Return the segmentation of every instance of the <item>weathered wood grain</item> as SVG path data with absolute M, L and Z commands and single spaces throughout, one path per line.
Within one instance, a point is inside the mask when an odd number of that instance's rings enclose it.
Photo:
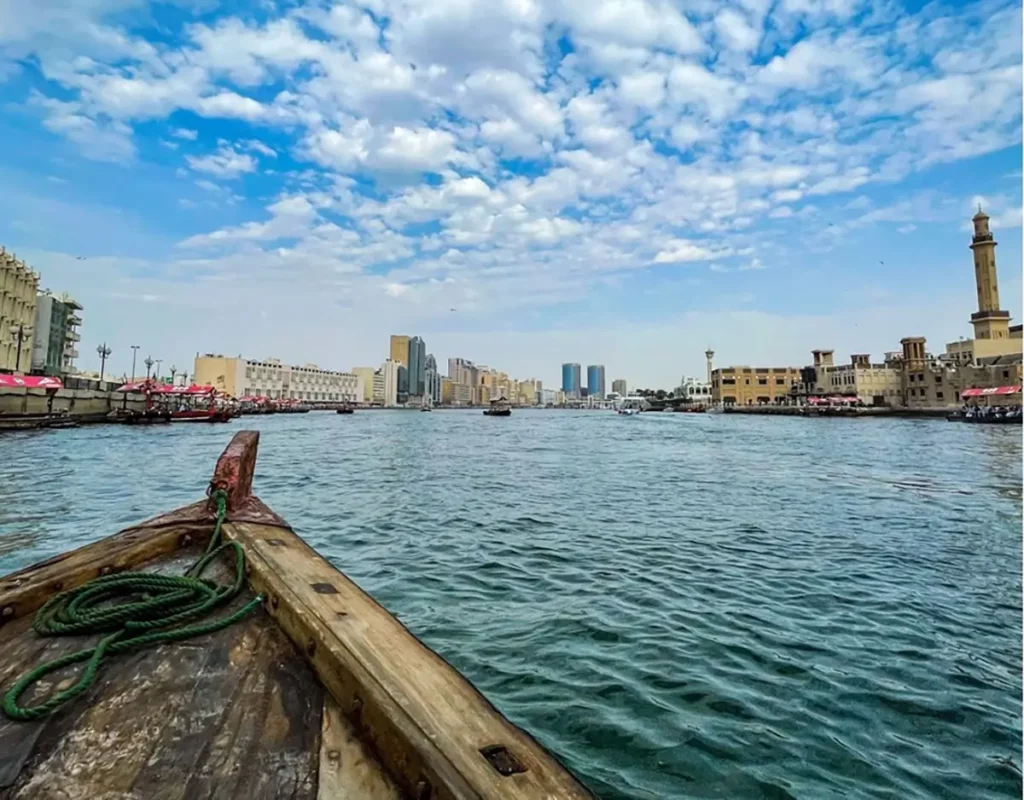
M 166 554 L 189 542 L 209 539 L 213 525 L 198 523 L 183 523 L 153 528 L 131 528 L 109 537 L 0 578 L 0 628 L 14 619 L 33 613 L 55 593 L 78 586 L 98 576 L 125 570 Z
M 400 800 L 398 789 L 360 740 L 331 695 L 325 693 L 322 725 L 319 776 L 318 800 Z
M 248 557 L 250 584 L 268 598 L 267 607 L 283 629 L 303 651 L 353 727 L 405 794 L 413 797 L 518 800 L 590 798 L 589 793 L 555 759 L 526 734 L 506 720 L 464 677 L 418 640 L 392 616 L 291 531 L 245 523 L 226 524 L 225 535 L 242 543 Z
M 262 608 L 235 626 L 186 641 L 111 658 L 103 667 L 94 687 L 44 722 L 0 722 L 0 800 L 93 800 L 103 798 L 178 800 L 221 798 L 313 800 L 317 795 L 324 690 L 301 653 Z M 21 618 L 0 629 L 0 692 L 33 663 L 91 644 L 90 637 L 38 638 L 30 629 L 30 618 Z M 194 560 L 199 550 L 193 548 L 144 565 L 145 570 L 177 573 Z M 28 703 L 53 690 L 54 682 L 45 682 L 27 699 Z M 77 675 L 76 666 L 59 673 L 55 682 L 62 685 Z M 253 597 L 248 593 L 234 602 L 241 605 Z

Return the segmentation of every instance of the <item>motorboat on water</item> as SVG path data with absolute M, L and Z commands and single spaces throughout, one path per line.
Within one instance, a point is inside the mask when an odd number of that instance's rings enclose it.
M 628 396 L 621 399 L 616 408 L 616 413 L 622 416 L 633 416 L 638 414 L 642 411 L 648 410 L 651 407 L 646 398 L 639 396 Z

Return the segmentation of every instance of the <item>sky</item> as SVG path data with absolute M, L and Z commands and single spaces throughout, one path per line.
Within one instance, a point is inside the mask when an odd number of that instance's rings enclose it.
M 422 335 L 440 363 L 457 356 L 556 386 L 562 362 L 601 363 L 632 386 L 674 386 L 683 374 L 704 375 L 704 349 L 715 349 L 715 364 L 803 365 L 813 347 L 880 356 L 907 335 L 925 335 L 933 352 L 969 332 L 975 303 L 969 219 L 980 202 L 993 219 L 1003 307 L 1021 317 L 1021 8 L 1019 2 L 868 2 L 861 0 L 402 0 L 217 2 L 213 0 L 4 0 L 0 13 L 0 242 L 41 271 L 45 288 L 70 292 L 84 305 L 80 368 L 99 368 L 98 343 L 111 346 L 110 371 L 130 371 L 131 345 L 182 370 L 201 351 L 342 368 L 379 364 L 388 354 L 388 334 Z

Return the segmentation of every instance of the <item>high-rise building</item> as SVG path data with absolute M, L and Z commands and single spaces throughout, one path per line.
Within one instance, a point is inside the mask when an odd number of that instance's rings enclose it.
M 12 254 L 0 247 L 0 370 L 28 373 L 31 365 L 33 346 L 33 329 L 39 279 L 39 275 Z
M 442 376 L 438 372 L 436 359 L 432 354 L 428 354 L 426 358 L 425 377 L 425 397 L 429 397 L 432 404 L 441 404 L 441 380 Z
M 409 385 L 408 392 L 410 396 L 423 397 L 426 392 L 426 352 L 425 343 L 422 338 L 415 336 L 408 340 L 408 358 L 406 363 L 409 373 Z
M 77 344 L 81 338 L 77 329 L 82 321 L 79 312 L 83 306 L 66 293 L 56 296 L 48 290 L 38 294 L 36 302 L 31 363 L 33 372 L 49 375 L 70 374 L 74 368 L 74 361 L 78 356 Z
M 379 399 L 382 401 L 384 406 L 389 407 L 395 406 L 398 402 L 399 386 L 399 372 L 402 367 L 399 363 L 391 359 L 387 359 L 382 365 L 379 371 L 382 376 L 382 395 Z
M 627 386 L 627 381 L 624 379 L 615 379 L 612 383 L 612 391 L 624 397 L 628 395 Z
M 474 367 L 473 362 L 462 358 L 448 358 L 448 377 L 454 382 L 472 385 L 473 382 L 469 373 Z
M 391 335 L 390 340 L 390 346 L 389 359 L 401 365 L 408 366 L 408 354 L 410 337 L 403 335 Z
M 402 406 L 408 402 L 409 394 L 409 370 L 403 365 L 399 364 L 397 367 L 396 396 L 396 403 Z
M 604 399 L 606 394 L 605 389 L 605 369 L 604 365 L 589 365 L 587 369 L 587 382 L 588 396 L 600 399 Z
M 562 390 L 570 397 L 580 397 L 581 383 L 581 368 L 579 363 L 563 363 L 562 368 Z
M 363 390 L 363 402 L 369 402 L 374 399 L 374 377 L 377 371 L 372 367 L 353 367 L 351 372 L 362 380 Z

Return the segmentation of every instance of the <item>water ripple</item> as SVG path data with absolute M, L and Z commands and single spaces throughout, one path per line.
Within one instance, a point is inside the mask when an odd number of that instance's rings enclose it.
M 600 796 L 608 798 L 1004 798 L 1021 796 L 1021 442 L 1019 432 L 925 421 L 798 420 L 688 415 L 648 415 L 628 420 L 595 413 L 521 412 L 499 422 L 471 412 L 379 413 L 247 419 L 264 432 L 255 489 L 309 540 L 468 676 L 507 714 L 553 750 Z M 0 572 L 6 572 L 200 496 L 229 428 L 173 425 L 165 429 L 92 428 L 7 435 L 0 439 Z

